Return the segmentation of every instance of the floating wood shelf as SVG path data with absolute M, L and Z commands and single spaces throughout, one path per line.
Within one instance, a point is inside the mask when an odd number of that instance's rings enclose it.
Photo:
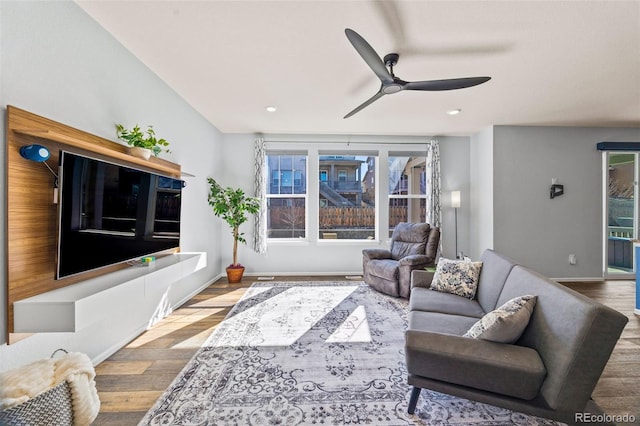
M 180 175 L 180 166 L 170 162 L 156 158 L 151 158 L 147 160 L 133 156 L 125 152 L 117 151 L 110 147 L 106 147 L 90 143 L 85 140 L 48 130 L 13 129 L 13 131 L 19 134 L 45 139 L 93 152 L 113 158 L 136 164 L 144 167 L 151 168 L 172 176 Z

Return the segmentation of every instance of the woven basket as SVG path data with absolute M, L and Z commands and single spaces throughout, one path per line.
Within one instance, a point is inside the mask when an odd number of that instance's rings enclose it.
M 23 403 L 5 410 L 0 411 L 0 425 L 21 426 L 69 426 L 73 425 L 73 412 L 71 390 L 67 380 Z

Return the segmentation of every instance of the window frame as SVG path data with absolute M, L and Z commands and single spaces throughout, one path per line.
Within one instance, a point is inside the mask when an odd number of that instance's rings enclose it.
M 389 191 L 387 187 L 389 180 L 388 160 L 390 156 L 418 156 L 426 159 L 429 142 L 421 138 L 411 138 L 386 143 L 376 140 L 369 143 L 359 142 L 351 145 L 335 141 L 334 137 L 321 138 L 306 136 L 285 136 L 279 135 L 277 140 L 266 141 L 267 146 L 265 150 L 268 155 L 274 155 L 294 152 L 299 155 L 306 155 L 305 238 L 266 238 L 268 245 L 275 246 L 282 245 L 296 246 L 303 245 L 326 246 L 336 245 L 345 246 L 374 247 L 390 243 L 389 223 Z M 375 231 L 373 239 L 321 239 L 319 218 L 320 200 L 320 186 L 321 172 L 325 173 L 328 181 L 331 171 L 326 167 L 320 168 L 320 156 L 339 154 L 351 156 L 369 155 L 375 158 L 375 166 L 369 165 L 368 169 L 362 171 L 361 180 L 365 179 L 364 175 L 369 171 L 368 184 L 375 184 Z M 421 198 L 421 195 L 406 195 L 407 198 Z M 284 194 L 281 198 L 288 197 L 292 194 Z

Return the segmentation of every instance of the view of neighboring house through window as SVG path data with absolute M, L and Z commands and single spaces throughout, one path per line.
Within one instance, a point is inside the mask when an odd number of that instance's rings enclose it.
M 398 154 L 390 153 L 388 160 L 389 170 L 389 180 L 388 184 L 389 196 L 389 236 L 390 238 L 396 225 L 401 222 L 426 222 L 426 177 L 425 173 L 426 155 L 418 155 Z
M 267 163 L 267 189 L 266 193 L 267 203 L 267 238 L 281 239 L 290 238 L 306 238 L 306 212 L 307 192 L 306 188 L 307 162 L 307 155 L 303 153 L 288 153 L 268 152 L 266 157 Z
M 318 159 L 319 179 L 319 239 L 375 239 L 375 168 L 376 156 L 362 155 L 331 153 L 320 153 Z

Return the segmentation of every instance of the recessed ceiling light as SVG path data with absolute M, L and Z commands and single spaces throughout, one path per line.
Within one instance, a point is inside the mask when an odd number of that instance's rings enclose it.
M 277 108 L 276 106 L 268 105 L 270 106 L 266 106 L 265 109 L 268 112 L 274 112 L 278 109 Z
M 460 113 L 461 111 L 461 109 L 454 109 L 447 111 L 447 114 L 452 115 L 456 115 Z

